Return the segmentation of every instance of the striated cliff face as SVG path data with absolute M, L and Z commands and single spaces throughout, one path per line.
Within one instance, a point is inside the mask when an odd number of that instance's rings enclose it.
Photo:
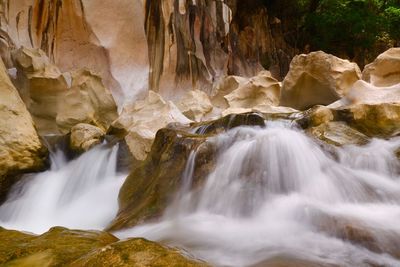
M 118 1 L 108 0 L 22 0 L 16 1 L 2 0 L 0 5 L 1 11 L 1 42 L 0 49 L 3 60 L 9 68 L 13 66 L 10 55 L 11 51 L 22 46 L 42 49 L 53 62 L 64 72 L 85 67 L 101 76 L 106 86 L 111 88 L 118 102 L 123 102 L 123 96 L 131 96 L 143 92 L 148 88 L 158 91 L 195 87 L 210 92 L 212 85 L 228 74 L 247 76 L 253 76 L 264 67 L 269 68 L 275 77 L 281 78 L 287 73 L 290 60 L 297 52 L 284 41 L 281 23 L 278 18 L 269 17 L 267 9 L 260 0 L 243 1 L 233 0 L 220 1 L 210 0 L 122 0 Z
M 291 59 L 297 52 L 284 41 L 280 19 L 270 18 L 266 7 L 258 0 L 243 1 L 232 0 L 228 1 L 201 0 L 195 1 L 174 0 L 164 1 L 153 1 L 147 0 L 145 5 L 146 11 L 146 18 L 145 25 L 149 49 L 150 73 L 150 88 L 155 90 L 166 88 L 172 84 L 179 84 L 183 87 L 199 87 L 206 91 L 214 83 L 227 74 L 232 75 L 253 76 L 265 67 L 270 69 L 276 78 L 281 78 L 287 73 Z

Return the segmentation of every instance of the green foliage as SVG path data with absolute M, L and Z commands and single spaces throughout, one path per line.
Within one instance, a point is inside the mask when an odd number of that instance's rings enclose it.
M 290 10 L 295 10 L 292 15 L 297 16 L 296 20 L 298 23 L 297 27 L 300 31 L 303 45 L 310 45 L 312 50 L 320 49 L 335 54 L 346 54 L 351 58 L 355 57 L 357 53 L 361 54 L 370 49 L 379 42 L 386 41 L 391 41 L 395 43 L 400 41 L 400 0 L 297 0 L 286 0 L 285 3 Z

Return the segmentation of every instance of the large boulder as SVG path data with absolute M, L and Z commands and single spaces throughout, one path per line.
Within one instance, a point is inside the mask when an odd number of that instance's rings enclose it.
M 384 137 L 390 137 L 400 133 L 400 85 L 397 85 L 389 87 L 376 87 L 363 81 L 359 81 L 353 85 L 353 86 L 345 98 L 330 106 L 335 112 L 338 120 L 346 121 L 351 126 L 369 136 Z
M 161 96 L 151 90 L 146 99 L 138 101 L 131 105 L 127 105 L 123 110 L 119 118 L 113 123 L 111 133 L 124 132 L 126 143 L 128 144 L 130 151 L 134 158 L 140 161 L 145 159 L 147 155 L 151 150 L 151 146 L 158 130 L 165 127 L 171 123 L 177 123 L 186 124 L 192 122 L 188 118 L 184 116 L 172 101 L 165 101 Z
M 105 131 L 107 131 L 110 126 L 118 117 L 118 113 L 116 104 L 110 91 L 104 87 L 100 77 L 87 70 L 80 70 L 71 73 L 71 80 L 72 78 L 71 88 L 66 91 L 59 100 L 58 109 L 58 113 L 56 119 L 57 126 L 61 133 L 68 133 L 73 126 L 79 123 L 87 123 L 95 125 Z
M 298 55 L 291 62 L 289 72 L 283 82 L 281 93 L 280 105 L 302 110 L 309 108 L 315 105 L 327 105 L 332 103 L 344 96 L 354 83 L 361 78 L 361 72 L 357 64 L 336 57 L 321 51 Z
M 213 106 L 207 94 L 202 91 L 198 90 L 191 90 L 182 96 L 177 103 L 177 106 L 186 117 L 194 121 L 200 121 L 208 114 L 213 110 Z
M 181 252 L 175 249 L 171 249 L 143 239 L 132 239 L 121 241 L 113 235 L 106 232 L 70 230 L 62 227 L 56 227 L 49 230 L 48 232 L 38 236 L 0 228 L 0 238 L 2 241 L 0 244 L 0 265 L 5 266 L 31 266 L 35 267 L 50 266 L 127 266 L 208 266 L 204 263 L 200 262 L 184 257 Z
M 376 86 L 383 87 L 391 86 L 400 83 L 400 48 L 391 48 L 377 57 L 375 61 L 365 67 L 362 75 L 362 79 Z
M 227 76 L 221 80 L 213 90 L 211 94 L 211 101 L 213 105 L 219 108 L 224 109 L 228 108 L 229 106 L 227 101 L 224 97 L 229 94 L 233 91 L 237 89 L 241 86 L 245 84 L 249 79 L 243 77 L 237 76 Z
M 101 129 L 95 126 L 88 124 L 81 123 L 72 127 L 70 137 L 70 147 L 73 151 L 80 152 L 85 152 L 97 145 L 101 143 L 106 133 Z
M 59 69 L 53 64 L 50 61 L 42 50 L 22 48 L 17 50 L 13 53 L 13 58 L 18 71 L 16 83 L 24 101 L 31 113 L 41 135 L 56 134 L 67 134 L 73 126 L 79 123 L 89 123 L 94 125 L 106 131 L 111 124 L 118 116 L 116 105 L 110 91 L 104 86 L 100 77 L 87 70 L 81 70 L 70 73 L 61 73 Z
M 261 105 L 279 106 L 280 88 L 280 83 L 272 77 L 269 72 L 261 72 L 260 74 L 252 78 L 248 81 L 238 86 L 238 88 L 233 91 L 225 96 L 224 97 L 227 101 L 230 108 L 252 108 Z
M 115 219 L 110 225 L 108 229 L 113 231 L 133 226 L 146 221 L 160 217 L 169 203 L 173 201 L 181 187 L 184 179 L 183 174 L 191 153 L 195 152 L 193 175 L 191 187 L 194 188 L 201 183 L 214 168 L 216 149 L 215 143 L 209 138 L 217 134 L 238 126 L 249 125 L 265 126 L 265 118 L 259 114 L 251 113 L 252 114 L 231 115 L 214 121 L 197 123 L 191 126 L 161 129 L 157 134 L 150 152 L 145 160 L 136 166 L 136 168 L 132 171 L 121 188 L 119 195 L 119 211 Z
M 9 78 L 3 62 L 0 59 L 0 201 L 4 198 L 6 193 L 12 184 L 17 181 L 17 175 L 23 173 L 41 170 L 45 165 L 47 154 L 47 150 L 42 144 L 37 133 L 30 115 L 24 103 Z

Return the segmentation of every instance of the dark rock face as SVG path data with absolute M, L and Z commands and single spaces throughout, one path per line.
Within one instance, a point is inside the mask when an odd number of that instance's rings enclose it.
M 177 0 L 173 1 L 172 6 L 162 1 L 147 1 L 146 3 L 146 20 L 145 24 L 149 49 L 150 67 L 150 88 L 157 90 L 163 86 L 163 81 L 181 82 L 191 85 L 199 84 L 203 88 L 207 88 L 225 74 L 246 76 L 250 77 L 255 75 L 264 68 L 269 68 L 276 78 L 281 78 L 287 73 L 291 59 L 298 52 L 285 42 L 283 37 L 282 26 L 279 20 L 275 18 L 269 18 L 267 7 L 260 1 L 255 0 L 247 1 L 223 1 L 201 0 L 194 4 L 190 1 L 186 1 L 183 5 Z

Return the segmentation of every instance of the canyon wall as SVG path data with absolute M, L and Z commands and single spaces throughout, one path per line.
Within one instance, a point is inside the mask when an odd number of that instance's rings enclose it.
M 112 90 L 117 102 L 122 103 L 125 99 L 139 94 L 148 88 L 158 91 L 174 91 L 178 88 L 185 89 L 194 87 L 209 92 L 221 77 L 228 75 L 252 76 L 264 68 L 268 68 L 276 78 L 281 78 L 287 73 L 290 61 L 297 51 L 286 43 L 283 36 L 281 21 L 277 18 L 268 15 L 268 10 L 261 1 L 255 0 L 248 1 L 228 0 L 224 1 L 206 0 L 106 0 L 102 1 L 90 0 L 21 0 L 17 1 L 1 0 L 1 55 L 8 68 L 12 68 L 11 51 L 22 46 L 30 48 L 40 48 L 63 72 L 83 68 L 87 68 L 101 76 L 106 86 Z

